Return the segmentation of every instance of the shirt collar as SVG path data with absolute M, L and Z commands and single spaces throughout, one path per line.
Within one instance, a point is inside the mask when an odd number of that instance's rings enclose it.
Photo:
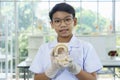
M 67 44 L 71 47 L 78 47 L 79 45 L 78 46 L 78 41 L 79 41 L 75 35 L 73 35 L 69 43 Z
M 69 43 L 68 44 L 69 47 L 79 47 L 78 42 L 79 41 L 76 36 L 73 35 Z M 58 42 L 56 38 L 54 41 L 49 44 L 50 48 L 52 48 L 56 46 Z

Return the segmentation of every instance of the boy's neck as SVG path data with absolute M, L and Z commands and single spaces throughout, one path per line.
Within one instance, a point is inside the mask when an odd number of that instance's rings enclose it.
M 63 37 L 59 37 L 57 38 L 58 42 L 65 43 L 69 42 L 71 39 L 73 35 L 69 35 L 71 36 Z

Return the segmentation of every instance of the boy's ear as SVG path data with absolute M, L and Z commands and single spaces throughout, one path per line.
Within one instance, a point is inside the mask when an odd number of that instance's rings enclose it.
M 77 18 L 74 18 L 74 26 L 78 25 L 77 24 Z
M 51 24 L 51 28 L 54 29 L 54 26 L 52 21 L 49 23 Z

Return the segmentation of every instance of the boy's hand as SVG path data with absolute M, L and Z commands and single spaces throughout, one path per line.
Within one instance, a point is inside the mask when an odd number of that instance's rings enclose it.
M 71 73 L 76 74 L 78 74 L 81 70 L 80 64 L 79 66 L 77 63 L 73 62 L 72 58 L 68 55 L 66 54 L 60 54 L 56 57 L 55 58 L 56 60 L 59 65 L 64 68 L 68 67 L 68 69 Z
M 50 78 L 54 78 L 60 69 L 62 69 L 62 68 L 58 63 L 55 58 L 56 57 L 51 57 L 51 66 L 45 71 L 45 75 Z
M 68 55 L 60 54 L 62 55 L 60 55 L 57 57 L 56 58 L 58 64 L 63 67 L 63 68 L 68 67 L 68 69 L 71 73 L 76 74 L 78 74 L 81 70 L 80 64 L 79 66 L 77 63 L 73 62 L 72 58 Z
M 75 75 L 78 74 L 81 70 L 81 66 L 76 63 L 72 61 L 68 66 L 68 68 L 69 72 L 70 72 Z

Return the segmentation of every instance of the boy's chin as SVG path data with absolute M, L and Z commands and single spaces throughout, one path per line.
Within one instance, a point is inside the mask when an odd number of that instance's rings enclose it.
M 72 36 L 69 34 L 65 34 L 61 35 L 61 37 L 66 38 Z

